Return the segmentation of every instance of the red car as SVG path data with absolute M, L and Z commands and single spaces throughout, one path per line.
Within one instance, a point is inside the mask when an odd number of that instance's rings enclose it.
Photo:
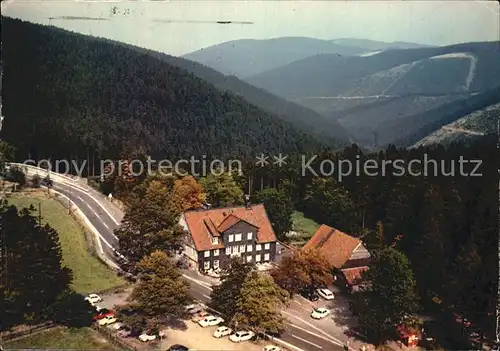
M 114 311 L 105 308 L 102 308 L 98 309 L 96 314 L 93 316 L 93 320 L 96 321 L 106 317 L 114 315 Z

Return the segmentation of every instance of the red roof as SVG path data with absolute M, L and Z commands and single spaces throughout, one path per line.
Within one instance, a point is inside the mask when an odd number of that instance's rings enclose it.
M 217 227 L 218 231 L 220 232 L 224 232 L 242 220 L 242 219 L 232 214 L 229 214 Z
M 184 213 L 185 220 L 197 251 L 203 251 L 210 250 L 224 247 L 221 241 L 218 245 L 212 244 L 211 237 L 221 233 L 225 231 L 239 222 L 244 221 L 257 228 L 257 243 L 264 243 L 273 242 L 277 241 L 276 237 L 264 207 L 262 204 L 248 206 L 249 208 L 243 207 L 237 207 L 221 208 L 205 210 L 192 210 Z M 217 233 L 210 234 L 214 229 Z
M 349 268 L 340 270 L 346 279 L 348 285 L 353 286 L 351 285 L 356 285 L 361 281 L 362 277 L 361 278 L 361 273 L 368 270 L 369 269 L 366 265 L 361 267 Z
M 341 268 L 349 259 L 354 251 L 361 242 L 360 240 L 326 225 L 321 225 L 320 227 L 313 236 L 302 249 L 315 249 L 320 251 L 328 260 L 331 265 L 336 268 Z

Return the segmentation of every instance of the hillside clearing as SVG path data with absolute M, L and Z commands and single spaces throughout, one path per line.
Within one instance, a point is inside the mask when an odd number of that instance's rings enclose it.
M 292 230 L 300 234 L 305 234 L 304 237 L 306 236 L 311 237 L 316 231 L 320 225 L 313 220 L 309 218 L 305 217 L 303 213 L 296 210 L 292 215 Z
M 30 349 L 43 348 L 56 349 L 107 350 L 112 350 L 114 349 L 110 343 L 96 332 L 88 328 L 74 329 L 67 329 L 62 327 L 45 331 L 32 335 L 13 341 L 5 343 L 4 346 L 7 349 Z
M 57 201 L 48 197 L 42 192 L 36 193 L 23 193 L 13 194 L 8 200 L 9 204 L 15 205 L 17 208 L 29 207 L 32 203 L 35 208 L 33 215 L 38 216 L 38 208 L 41 207 L 42 223 L 48 223 L 58 231 L 62 249 L 64 266 L 65 265 L 73 270 L 73 288 L 78 292 L 82 294 L 101 291 L 125 284 L 124 280 L 118 277 L 115 273 L 96 258 L 89 253 L 89 243 L 84 230 L 68 213 L 67 209 Z

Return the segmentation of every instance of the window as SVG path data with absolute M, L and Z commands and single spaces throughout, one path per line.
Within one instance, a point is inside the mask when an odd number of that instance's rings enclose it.
M 261 251 L 261 244 L 257 244 L 256 247 L 256 251 Z
M 250 245 L 247 245 L 247 252 L 252 252 L 253 247 L 252 247 L 251 243 Z
M 204 264 L 204 269 L 207 270 L 210 268 L 210 261 L 205 261 Z
M 213 255 L 215 256 L 219 256 L 219 249 L 217 249 L 213 251 Z
M 204 255 L 205 258 L 210 257 L 210 251 L 206 251 L 205 250 Z
M 213 263 L 214 270 L 215 269 L 219 268 L 219 260 L 214 260 Z
M 234 236 L 235 235 L 231 234 L 229 236 L 229 242 L 233 242 L 234 240 Z
M 270 244 L 268 243 L 267 243 L 264 245 L 264 249 L 267 250 L 271 249 L 270 248 Z
M 251 262 L 252 260 L 252 256 L 247 256 L 246 260 L 247 262 Z
M 235 234 L 235 241 L 241 241 L 242 239 L 242 234 Z
M 262 255 L 258 254 L 256 256 L 256 262 L 260 262 L 261 260 L 261 256 Z
M 233 246 L 232 248 L 232 252 L 233 254 L 237 254 L 238 252 L 238 246 Z
M 248 232 L 250 233 L 247 233 L 247 240 L 252 240 L 252 232 Z
M 267 253 L 265 254 L 264 255 L 264 261 L 269 261 L 270 257 L 271 256 Z
M 245 245 L 240 245 L 240 253 L 244 253 L 245 251 Z
M 212 244 L 216 245 L 220 242 L 219 241 L 217 237 L 213 237 L 215 238 L 212 238 Z
M 230 255 L 231 253 L 231 248 L 230 247 L 226 247 L 225 253 L 227 254 L 225 255 Z

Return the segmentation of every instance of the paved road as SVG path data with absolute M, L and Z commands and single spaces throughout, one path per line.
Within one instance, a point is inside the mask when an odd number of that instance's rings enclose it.
M 114 254 L 112 249 L 117 247 L 118 243 L 118 238 L 114 235 L 114 231 L 118 226 L 119 222 L 102 203 L 107 201 L 104 196 L 90 192 L 86 192 L 78 188 L 66 184 L 53 182 L 53 187 L 54 190 L 64 195 L 82 211 L 99 233 L 101 242 L 103 249 L 109 258 L 113 260 L 114 258 Z
M 313 306 L 309 301 L 305 300 L 301 302 L 293 302 L 284 314 L 290 321 L 287 331 L 280 337 L 281 341 L 292 346 L 298 351 L 330 350 L 334 351 L 343 349 L 340 345 L 348 338 L 334 326 L 332 319 L 328 318 L 320 321 L 312 320 L 309 315 Z M 110 259 L 114 259 L 113 248 L 117 248 L 118 241 L 113 232 L 118 226 L 124 214 L 102 195 L 93 190 L 85 191 L 73 186 L 69 183 L 53 181 L 53 189 L 68 197 L 86 216 L 99 233 L 103 248 Z M 199 275 L 195 272 L 185 272 L 184 276 L 191 282 L 192 297 L 207 304 L 210 295 L 209 280 Z M 125 293 L 111 297 L 105 299 L 103 307 L 112 307 L 116 304 L 124 303 L 128 294 Z

